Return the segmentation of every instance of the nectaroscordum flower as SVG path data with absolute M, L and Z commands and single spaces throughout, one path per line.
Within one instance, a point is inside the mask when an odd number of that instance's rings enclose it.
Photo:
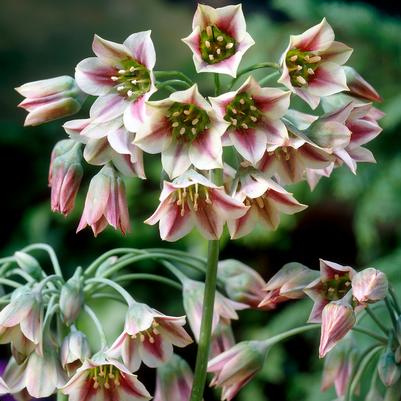
M 90 349 L 89 345 L 88 340 L 85 334 L 73 328 L 69 334 L 64 338 L 61 348 L 60 352 L 60 356 L 62 367 L 67 371 L 68 375 L 72 375 L 83 363 L 90 355 Z
M 75 77 L 78 85 L 84 92 L 94 96 L 99 96 L 93 104 L 90 111 L 91 117 L 95 116 L 98 123 L 112 120 L 117 117 L 123 115 L 127 128 L 135 132 L 139 124 L 143 123 L 145 116 L 145 103 L 155 90 L 153 72 L 156 59 L 153 43 L 150 37 L 150 31 L 133 33 L 121 44 L 109 41 L 95 35 L 92 46 L 93 52 L 98 56 L 84 59 L 77 65 Z
M 70 401 L 107 401 L 111 400 L 128 401 L 146 401 L 152 398 L 142 383 L 138 380 L 136 375 L 132 374 L 125 366 L 116 360 L 106 356 L 101 352 L 89 359 L 87 359 L 74 375 L 61 390 L 64 394 L 68 395 Z
M 108 224 L 119 230 L 124 234 L 130 230 L 129 216 L 125 191 L 125 187 L 122 179 L 114 168 L 110 165 L 105 165 L 97 175 L 93 177 L 90 183 L 86 199 L 83 213 L 78 227 L 77 232 L 89 225 L 92 229 L 95 236 L 104 230 Z
M 346 79 L 349 90 L 349 94 L 354 97 L 361 98 L 369 101 L 376 102 L 381 102 L 382 99 L 378 92 L 354 69 L 348 66 L 344 66 L 343 68 L 346 74 Z
M 152 225 L 159 222 L 159 227 L 161 238 L 170 241 L 175 241 L 181 238 L 190 232 L 195 225 L 203 236 L 208 239 L 217 239 L 221 236 L 225 222 L 229 219 L 234 218 L 238 218 L 244 215 L 248 208 L 241 202 L 227 195 L 223 187 L 218 187 L 202 175 L 192 170 L 186 173 L 172 182 L 164 182 L 164 186 L 160 198 L 160 204 L 155 213 L 144 222 Z
M 236 343 L 230 319 L 221 318 L 214 331 L 211 337 L 210 352 L 209 359 L 213 358 L 222 353 L 233 347 Z
M 236 91 L 226 93 L 218 97 L 210 98 L 211 103 L 220 118 L 226 121 L 230 124 L 226 135 L 228 140 L 225 144 L 231 143 L 243 157 L 254 165 L 260 160 L 265 152 L 267 144 L 274 144 L 286 134 L 286 128 L 284 124 L 280 119 L 288 110 L 290 99 L 290 92 L 286 92 L 275 88 L 261 88 L 257 82 L 253 77 L 249 77 L 247 81 Z
M 61 76 L 55 78 L 47 79 L 28 83 L 16 88 L 16 91 L 26 98 L 17 106 L 25 109 L 29 112 L 24 124 L 26 126 L 34 126 L 54 120 L 72 115 L 78 112 L 87 96 L 77 87 L 75 80 L 71 77 L 67 76 Z
M 319 105 L 320 98 L 324 96 L 328 96 L 348 89 L 346 82 L 346 76 L 342 65 L 348 60 L 353 50 L 341 42 L 334 41 L 334 31 L 324 18 L 319 24 L 314 26 L 303 33 L 299 35 L 294 35 L 290 37 L 290 43 L 281 58 L 282 74 L 278 82 L 283 84 L 303 99 L 314 109 Z
M 359 303 L 364 304 L 377 302 L 385 298 L 387 294 L 388 290 L 388 281 L 386 275 L 382 272 L 376 269 L 372 268 L 367 268 L 355 274 L 352 279 L 352 291 L 353 295 Z
M 129 307 L 126 317 L 124 331 L 116 340 L 109 351 L 113 354 L 116 353 L 122 356 L 125 365 L 133 372 L 139 369 L 141 362 L 152 368 L 158 367 L 169 360 L 173 353 L 173 345 L 180 347 L 185 347 L 193 342 L 191 338 L 183 327 L 186 324 L 185 317 L 175 317 L 167 316 L 157 311 L 142 303 L 135 303 Z
M 197 84 L 186 90 L 174 92 L 165 100 L 147 102 L 149 116 L 146 122 L 137 132 L 134 143 L 146 152 L 154 154 L 161 153 L 163 167 L 171 179 L 184 173 L 192 164 L 197 168 L 207 170 L 222 167 L 222 147 L 221 138 L 229 124 L 217 118 L 211 106 L 199 92 Z
M 199 4 L 194 16 L 192 26 L 193 31 L 189 36 L 183 39 L 183 42 L 187 44 L 193 53 L 193 58 L 195 66 L 197 72 L 212 72 L 236 76 L 238 67 L 244 54 L 254 43 L 254 41 L 246 30 L 246 22 L 243 14 L 241 5 L 231 5 L 219 8 L 214 8 L 207 5 Z

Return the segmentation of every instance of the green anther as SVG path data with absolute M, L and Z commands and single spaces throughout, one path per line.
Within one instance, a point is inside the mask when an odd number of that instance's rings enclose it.
M 203 30 L 200 35 L 200 45 L 201 56 L 204 61 L 209 64 L 213 64 L 218 63 L 234 55 L 236 51 L 236 43 L 235 39 L 215 26 L 214 25 L 210 25 Z
M 189 104 L 176 102 L 168 109 L 167 117 L 169 121 L 172 135 L 176 140 L 192 142 L 196 137 L 210 127 L 210 120 L 206 112 L 193 104 Z
M 321 57 L 310 52 L 304 52 L 297 49 L 289 50 L 286 57 L 286 64 L 289 71 L 290 76 L 292 85 L 297 87 L 301 87 L 306 86 L 315 73 L 315 71 L 319 65 L 321 60 Z
M 244 92 L 236 95 L 234 99 L 228 104 L 224 118 L 227 121 L 231 124 L 230 128 L 246 130 L 250 128 L 255 128 L 260 121 L 262 113 L 257 106 L 251 96 L 248 93 Z
M 330 301 L 335 301 L 343 298 L 346 293 L 350 290 L 351 286 L 351 281 L 348 273 L 333 279 L 328 280 L 323 283 L 323 287 L 326 298 Z

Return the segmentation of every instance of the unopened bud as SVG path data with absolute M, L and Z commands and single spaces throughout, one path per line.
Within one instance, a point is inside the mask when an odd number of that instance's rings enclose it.
M 348 66 L 344 66 L 343 68 L 346 74 L 346 79 L 350 94 L 353 96 L 360 97 L 364 99 L 376 102 L 382 101 L 381 97 L 378 93 L 360 74 L 356 72 L 356 70 Z
M 89 344 L 87 338 L 85 334 L 77 330 L 73 330 L 64 338 L 61 349 L 61 359 L 62 367 L 67 370 L 69 375 L 73 374 L 82 364 L 84 360 L 90 356 L 90 349 Z
M 37 260 L 33 257 L 25 252 L 18 251 L 16 252 L 15 252 L 14 256 L 19 267 L 27 273 L 33 278 L 36 280 L 40 280 L 42 277 L 42 269 Z
M 63 286 L 60 293 L 60 299 L 59 303 L 62 316 L 65 324 L 70 325 L 76 320 L 81 310 L 84 300 L 84 296 L 82 287 L 81 276 L 81 268 L 77 268 L 76 272 L 74 274 Z
M 396 363 L 395 356 L 391 349 L 387 349 L 380 357 L 378 364 L 378 370 L 379 376 L 384 385 L 388 387 L 392 386 L 399 380 L 401 376 L 401 372 L 400 365 Z
M 353 295 L 359 302 L 363 304 L 368 303 L 373 303 L 384 299 L 387 294 L 388 290 L 388 281 L 386 275 L 382 272 L 376 269 L 372 268 L 367 268 L 356 274 L 352 279 L 352 291 Z

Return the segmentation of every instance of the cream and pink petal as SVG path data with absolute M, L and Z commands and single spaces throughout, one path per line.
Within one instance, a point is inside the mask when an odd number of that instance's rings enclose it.
M 310 28 L 306 31 L 299 35 L 291 36 L 291 43 L 293 48 L 299 49 L 303 51 L 323 51 L 327 49 L 331 46 L 333 42 L 335 37 L 334 32 L 332 28 L 328 23 L 325 17 L 320 23 Z
M 222 160 L 222 154 L 221 131 L 223 130 L 213 127 L 212 128 L 203 132 L 193 141 L 189 147 L 189 158 L 191 163 L 197 168 L 204 170 L 223 167 Z M 223 129 L 227 126 L 222 124 L 222 125 Z
M 266 133 L 260 129 L 257 128 L 253 129 L 242 130 L 234 129 L 229 129 L 228 134 L 232 144 L 242 157 L 251 163 L 255 166 L 263 156 L 266 150 L 267 140 Z
M 135 33 L 131 35 L 124 41 L 124 45 L 130 52 L 132 57 L 147 68 L 148 70 L 152 70 L 154 68 L 156 61 L 156 55 L 152 39 L 151 38 L 151 30 Z

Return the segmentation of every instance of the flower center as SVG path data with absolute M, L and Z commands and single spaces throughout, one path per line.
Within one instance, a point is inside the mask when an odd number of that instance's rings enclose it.
M 340 276 L 341 275 L 336 274 L 333 279 L 325 281 L 323 285 L 324 292 L 326 297 L 329 301 L 333 301 L 338 300 L 344 297 L 344 296 L 349 290 L 351 286 L 351 281 L 348 273 L 345 274 Z
M 155 336 L 159 335 L 160 333 L 157 328 L 160 324 L 154 320 L 152 323 L 151 327 L 136 334 L 131 336 L 132 340 L 133 339 L 139 338 L 141 342 L 144 342 L 147 337 L 149 341 L 152 345 L 155 341 Z
M 202 185 L 196 183 L 193 185 L 185 188 L 179 189 L 175 192 L 176 198 L 176 204 L 181 207 L 181 216 L 184 216 L 185 212 L 185 204 L 191 205 L 194 211 L 198 210 L 200 200 L 205 202 L 210 205 L 212 202 L 210 198 L 208 188 Z
M 289 71 L 290 76 L 292 85 L 299 87 L 307 86 L 309 81 L 314 75 L 316 70 L 320 64 L 321 60 L 321 57 L 310 52 L 304 52 L 297 49 L 289 50 L 286 56 L 286 64 Z
M 236 51 L 236 43 L 235 39 L 223 31 L 218 28 L 214 25 L 210 25 L 203 30 L 200 35 L 200 44 L 201 57 L 205 62 L 209 64 L 213 64 L 218 63 L 234 55 Z
M 116 83 L 116 89 L 119 94 L 132 100 L 134 100 L 146 93 L 150 90 L 151 84 L 150 72 L 145 66 L 133 59 L 129 59 L 122 61 L 120 65 L 116 66 L 117 73 L 110 78 Z
M 89 371 L 89 380 L 92 381 L 94 389 L 102 388 L 109 389 L 113 386 L 120 386 L 120 378 L 122 374 L 114 365 L 102 365 L 97 367 L 91 368 Z
M 225 120 L 231 123 L 230 128 L 246 130 L 250 128 L 254 128 L 261 119 L 262 113 L 255 104 L 255 102 L 249 94 L 244 92 L 237 94 L 233 100 L 229 103 L 226 109 L 226 114 L 224 117 Z
M 193 141 L 197 136 L 210 127 L 210 120 L 206 112 L 193 104 L 189 104 L 176 102 L 168 109 L 167 118 L 170 124 L 172 134 L 175 139 Z
M 291 147 L 285 146 L 283 146 L 273 150 L 275 151 L 268 152 L 269 156 L 275 155 L 276 158 L 280 160 L 284 160 L 287 161 L 291 159 L 291 153 L 295 150 Z
M 264 196 L 266 196 L 268 191 L 264 194 L 265 195 L 255 198 L 251 198 L 247 197 L 244 202 L 245 206 L 255 206 L 260 208 L 261 209 L 265 208 Z

